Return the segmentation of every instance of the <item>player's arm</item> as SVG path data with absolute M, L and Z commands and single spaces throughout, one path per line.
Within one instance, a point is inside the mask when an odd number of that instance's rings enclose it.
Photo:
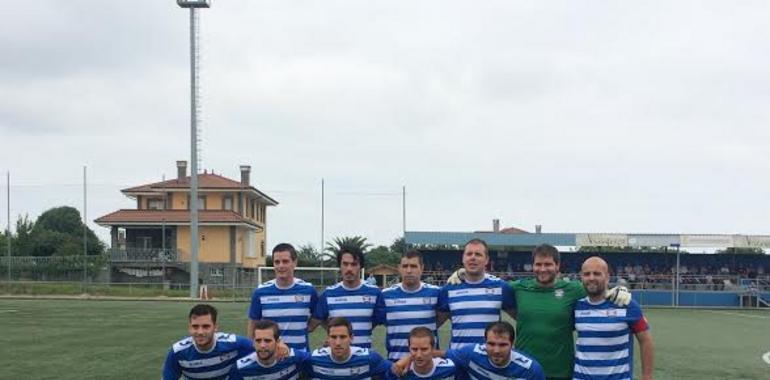
M 517 313 L 517 304 L 514 291 L 511 285 L 507 282 L 502 282 L 502 308 L 511 318 L 516 319 Z
M 178 380 L 181 376 L 181 368 L 178 363 L 178 362 L 174 356 L 174 352 L 170 350 L 165 360 L 162 372 L 162 380 Z
M 325 328 L 325 322 L 314 318 L 311 318 L 308 323 L 308 330 L 309 332 L 313 332 L 318 326 L 321 326 Z
M 391 368 L 391 374 L 397 377 L 403 376 L 407 372 L 412 360 L 411 354 L 404 356 L 395 362 Z
M 246 335 L 250 340 L 254 338 L 254 328 L 256 321 L 262 319 L 262 310 L 260 298 L 255 290 L 252 295 L 252 300 L 248 312 L 248 318 Z
M 635 336 L 640 347 L 640 353 L 642 365 L 642 380 L 650 380 L 652 379 L 654 356 L 654 349 L 652 337 L 648 330 L 636 333 Z
M 382 379 L 386 377 L 388 372 L 392 372 L 393 363 L 385 359 L 377 353 L 371 350 L 369 356 L 370 364 L 370 368 L 374 368 L 371 373 L 373 379 Z
M 451 316 L 450 311 L 448 300 L 448 290 L 446 285 L 440 289 L 438 298 L 436 306 L 436 318 L 437 328 L 441 326 Z
M 230 371 L 228 375 L 228 380 L 243 380 L 243 377 L 240 375 L 238 371 L 238 367 L 237 363 L 232 365 Z
M 436 313 L 436 322 L 437 328 L 442 326 L 449 318 L 450 317 L 450 313 L 442 311 L 437 310 Z

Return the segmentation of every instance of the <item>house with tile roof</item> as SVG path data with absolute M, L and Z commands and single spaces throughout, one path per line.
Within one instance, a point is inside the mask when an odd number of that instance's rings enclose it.
M 187 174 L 187 161 L 177 161 L 177 178 L 133 187 L 121 190 L 124 195 L 136 201 L 136 209 L 121 209 L 100 217 L 94 222 L 111 230 L 111 263 L 113 276 L 134 277 L 161 277 L 165 280 L 174 277 L 183 283 L 190 260 L 190 178 Z M 199 215 L 199 260 L 202 279 L 215 281 L 226 268 L 254 268 L 265 265 L 266 247 L 267 208 L 279 203 L 250 184 L 250 166 L 243 164 L 240 168 L 241 179 L 237 181 L 208 171 L 198 175 Z

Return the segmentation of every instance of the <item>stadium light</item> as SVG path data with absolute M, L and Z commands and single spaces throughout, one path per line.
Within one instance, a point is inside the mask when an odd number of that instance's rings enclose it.
M 190 276 L 190 298 L 196 298 L 198 291 L 199 264 L 198 260 L 199 252 L 198 229 L 198 168 L 197 139 L 199 94 L 197 81 L 198 75 L 198 63 L 199 59 L 198 46 L 197 12 L 198 8 L 210 8 L 210 0 L 177 0 L 177 4 L 181 7 L 190 9 L 190 53 L 191 75 L 191 157 L 190 190 L 190 239 L 191 243 Z

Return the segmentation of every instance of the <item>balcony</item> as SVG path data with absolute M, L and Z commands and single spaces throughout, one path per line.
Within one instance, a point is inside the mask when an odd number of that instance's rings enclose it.
M 110 249 L 110 262 L 144 262 L 167 263 L 174 263 L 179 262 L 179 252 L 175 249 L 141 249 L 131 248 L 127 249 Z

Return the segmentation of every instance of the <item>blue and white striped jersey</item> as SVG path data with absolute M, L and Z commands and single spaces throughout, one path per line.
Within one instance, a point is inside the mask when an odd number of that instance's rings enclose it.
M 475 283 L 465 281 L 456 285 L 448 284 L 441 289 L 438 302 L 438 310 L 451 313 L 452 335 L 450 342 L 450 348 L 455 349 L 485 342 L 484 331 L 488 323 L 500 321 L 500 310 L 512 309 L 516 308 L 515 296 L 508 283 L 492 275 L 486 274 L 484 279 Z
M 436 310 L 440 288 L 429 284 L 421 283 L 419 288 L 414 291 L 406 291 L 400 283 L 383 290 L 382 294 L 385 306 L 386 344 L 389 360 L 397 360 L 409 354 L 408 339 L 411 330 L 416 327 L 426 327 L 433 331 L 436 338 L 438 348 L 438 339 L 436 321 Z
M 256 352 L 238 360 L 231 370 L 229 380 L 297 380 L 309 364 L 310 353 L 306 351 L 290 349 L 288 356 L 280 361 L 276 362 L 269 366 L 265 366 L 258 361 Z
M 214 346 L 207 352 L 200 352 L 195 345 L 192 337 L 188 337 L 173 344 L 166 358 L 163 369 L 163 380 L 177 380 L 181 377 L 192 379 L 227 379 L 231 368 L 239 358 L 244 357 L 255 350 L 250 339 L 233 334 L 216 333 Z
M 311 363 L 308 373 L 311 379 L 326 380 L 369 380 L 373 376 L 383 376 L 390 371 L 392 363 L 382 358 L 379 354 L 366 348 L 351 346 L 351 356 L 346 362 L 338 362 L 334 360 L 331 355 L 331 350 L 328 346 L 313 351 L 310 359 Z
M 308 322 L 317 303 L 318 299 L 317 294 L 312 284 L 295 278 L 294 282 L 289 288 L 280 288 L 273 279 L 257 287 L 253 293 L 248 315 L 251 320 L 270 319 L 278 324 L 282 341 L 292 348 L 309 351 L 308 329 Z
M 649 326 L 637 302 L 632 300 L 628 306 L 620 307 L 606 300 L 593 305 L 587 297 L 577 301 L 574 312 L 577 335 L 575 355 L 574 379 L 595 379 L 604 380 L 631 379 L 633 375 L 633 344 L 632 335 L 649 329 Z
M 344 317 L 351 322 L 353 330 L 353 345 L 370 349 L 372 341 L 372 330 L 375 325 L 383 323 L 381 316 L 384 305 L 380 288 L 362 282 L 358 287 L 351 289 L 346 288 L 342 282 L 327 287 L 320 297 L 313 317 L 322 321 L 337 317 Z M 374 310 L 380 310 L 376 314 Z
M 532 358 L 522 353 L 515 350 L 511 350 L 509 365 L 503 367 L 499 367 L 491 363 L 484 344 L 477 344 L 470 346 L 466 346 L 460 349 L 451 349 L 446 351 L 446 357 L 465 370 L 469 378 L 473 380 L 506 380 L 515 379 L 520 380 L 544 380 L 545 376 L 540 364 Z
M 452 360 L 443 358 L 433 358 L 433 367 L 432 371 L 426 374 L 419 374 L 414 371 L 414 364 L 413 362 L 409 369 L 403 377 L 398 377 L 388 370 L 387 380 L 422 380 L 426 379 L 445 380 L 455 380 L 455 376 L 458 376 L 460 369 L 456 367 Z

